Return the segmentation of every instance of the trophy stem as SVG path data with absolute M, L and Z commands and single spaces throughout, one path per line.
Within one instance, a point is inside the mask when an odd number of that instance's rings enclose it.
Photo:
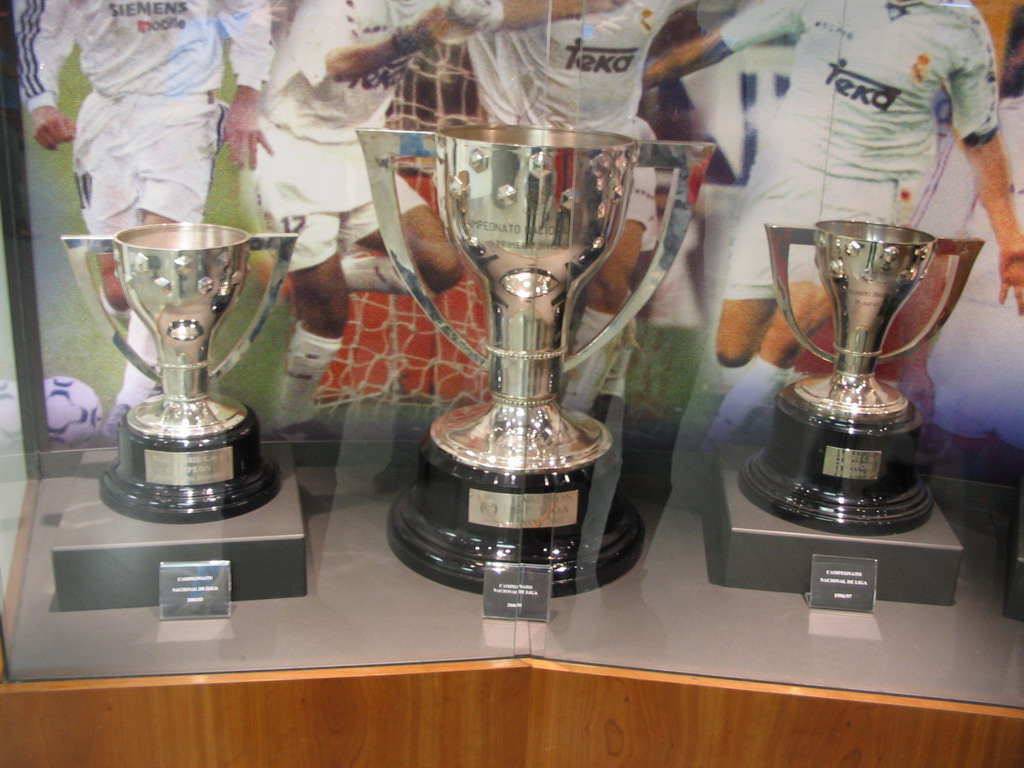
M 509 350 L 489 345 L 490 389 L 494 397 L 504 397 L 519 402 L 530 402 L 537 401 L 552 402 L 556 399 L 561 377 L 563 349 L 519 350 Z
M 209 362 L 204 360 L 199 362 L 179 365 L 163 363 L 161 367 L 161 379 L 165 399 L 170 400 L 186 401 L 203 398 L 209 390 Z
M 843 348 L 837 346 L 835 368 L 836 372 L 842 375 L 859 377 L 866 376 L 872 376 L 877 367 L 879 356 L 875 353 L 865 353 Z

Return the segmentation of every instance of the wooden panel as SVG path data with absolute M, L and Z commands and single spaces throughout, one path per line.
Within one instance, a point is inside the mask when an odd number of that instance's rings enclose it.
M 80 685 L 10 684 L 0 688 L 0 765 L 12 768 L 104 767 L 187 768 L 191 766 L 230 768 L 351 766 L 373 768 L 464 768 L 524 766 L 526 741 L 523 737 L 530 670 L 526 665 L 510 662 L 462 667 L 394 668 L 388 673 L 359 670 L 303 679 L 295 676 L 215 679 L 209 683 L 200 677 L 145 681 L 112 681 Z
M 529 768 L 603 768 L 615 766 L 656 766 L 660 768 L 851 768 L 987 768 L 1024 766 L 1024 711 L 972 706 L 776 686 L 603 671 L 599 674 L 570 666 L 538 664 L 531 684 Z
M 461 664 L 192 677 L 14 684 L 0 685 L 0 767 L 5 768 L 121 767 L 170 768 L 236 768 L 340 766 L 375 768 L 604 768 L 609 765 L 636 768 L 995 768 L 1024 767 L 1024 711 L 992 707 L 663 674 L 603 669 L 533 659 Z

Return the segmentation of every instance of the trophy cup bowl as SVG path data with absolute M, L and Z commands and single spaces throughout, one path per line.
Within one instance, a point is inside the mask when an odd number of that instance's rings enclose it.
M 632 506 L 617 494 L 599 503 L 591 492 L 608 472 L 600 462 L 613 443 L 606 427 L 588 415 L 559 408 L 557 396 L 563 366 L 577 364 L 622 329 L 648 298 L 676 256 L 691 217 L 689 173 L 713 151 L 712 145 L 675 142 L 639 142 L 616 134 L 520 126 L 462 126 L 434 133 L 381 130 L 360 130 L 382 236 L 402 281 L 437 327 L 471 359 L 489 368 L 490 402 L 456 409 L 436 418 L 421 449 L 418 479 L 395 503 L 389 518 L 389 541 L 398 558 L 422 575 L 452 586 L 480 592 L 485 568 L 492 563 L 550 565 L 555 596 L 598 586 L 626 572 L 640 555 L 644 526 Z M 452 329 L 425 288 L 402 231 L 394 180 L 396 158 L 432 157 L 441 223 L 449 240 L 483 288 L 488 306 L 486 355 L 481 355 Z M 615 247 L 624 224 L 634 169 L 641 166 L 680 170 L 662 240 L 648 269 L 618 315 L 588 346 L 567 358 L 568 326 L 577 294 Z
M 114 327 L 114 341 L 138 368 L 161 384 L 162 392 L 129 409 L 118 426 L 118 457 L 101 478 L 100 497 L 109 507 L 130 517 L 159 522 L 202 522 L 235 516 L 259 507 L 274 497 L 280 484 L 275 465 L 261 456 L 258 421 L 246 406 L 228 397 L 209 393 L 210 379 L 232 367 L 262 328 L 285 277 L 295 235 L 251 235 L 239 229 L 207 224 L 162 224 L 127 229 L 111 237 L 69 236 L 62 238 L 83 293 L 94 314 Z M 210 366 L 210 346 L 222 321 L 240 294 L 247 275 L 250 251 L 271 250 L 277 259 L 262 301 L 242 338 L 212 373 Z M 157 352 L 156 367 L 145 362 L 124 341 L 123 330 L 101 305 L 94 259 L 112 252 L 116 273 L 130 307 L 154 336 Z
M 746 463 L 740 474 L 740 488 L 751 501 L 774 515 L 817 530 L 858 535 L 892 534 L 911 530 L 926 522 L 933 506 L 930 492 L 915 470 L 917 435 L 921 420 L 913 404 L 894 387 L 879 381 L 874 374 L 878 363 L 909 354 L 938 331 L 955 306 L 983 241 L 977 240 L 939 240 L 926 233 L 906 228 L 864 222 L 822 221 L 813 229 L 767 226 L 777 301 L 800 343 L 835 366 L 831 375 L 800 380 L 785 387 L 776 398 L 771 436 L 765 448 Z M 788 276 L 789 247 L 794 244 L 814 245 L 818 271 L 833 308 L 834 353 L 826 352 L 812 342 L 798 325 L 789 299 Z M 883 353 L 882 345 L 896 315 L 924 279 L 933 261 L 946 261 L 942 296 L 915 338 L 895 350 Z

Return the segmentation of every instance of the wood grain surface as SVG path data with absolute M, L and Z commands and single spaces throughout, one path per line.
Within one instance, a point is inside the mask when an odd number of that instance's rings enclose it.
M 108 767 L 127 768 L 236 768 L 339 766 L 378 768 L 556 768 L 782 768 L 1024 768 L 1024 710 L 866 694 L 512 659 L 503 661 L 340 670 L 9 684 L 0 685 L 0 766 L 14 768 Z

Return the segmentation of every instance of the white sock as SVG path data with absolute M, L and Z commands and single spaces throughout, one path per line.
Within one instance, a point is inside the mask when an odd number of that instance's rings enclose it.
M 134 406 L 155 393 L 160 386 L 153 380 L 130 363 L 126 363 L 121 387 L 115 399 L 115 404 L 120 405 Z M 127 343 L 146 363 L 154 364 L 157 358 L 156 343 L 151 332 L 133 311 L 129 317 L 127 329 Z
M 286 371 L 279 402 L 280 422 L 285 423 L 296 423 L 312 419 L 314 412 L 314 396 L 321 379 L 329 365 L 341 347 L 341 338 L 327 338 L 309 332 L 302 327 L 301 323 L 297 323 L 288 348 L 286 362 Z
M 744 425 L 744 421 L 753 410 L 759 406 L 771 406 L 777 393 L 787 381 L 791 368 L 778 368 L 758 355 L 742 373 L 736 383 L 723 400 L 705 438 L 705 446 L 730 441 L 739 429 Z
M 385 254 L 378 251 L 361 250 L 346 253 L 339 256 L 341 267 L 349 291 L 369 291 L 374 292 L 404 294 L 408 292 L 398 275 L 390 258 Z

